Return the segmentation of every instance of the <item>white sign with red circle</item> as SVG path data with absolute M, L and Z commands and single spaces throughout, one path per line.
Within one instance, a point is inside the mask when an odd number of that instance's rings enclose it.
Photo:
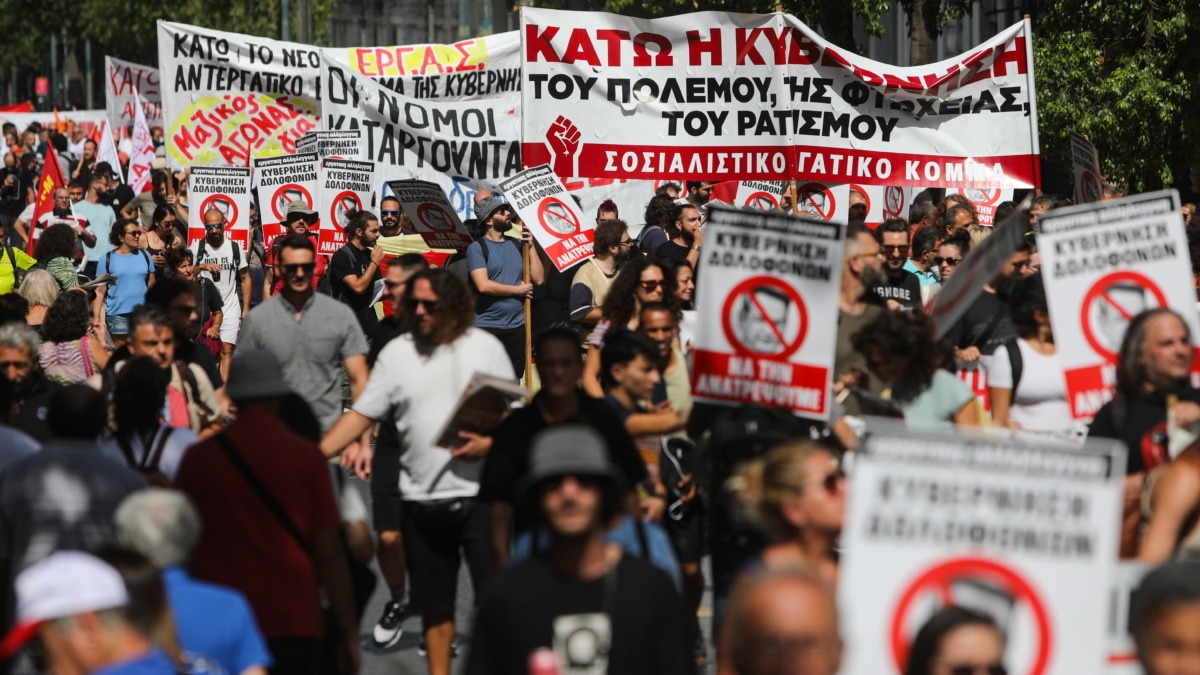
M 317 156 L 313 153 L 298 154 L 255 159 L 254 163 L 265 239 L 270 239 L 282 233 L 289 204 L 296 201 L 303 202 L 307 208 L 317 211 L 318 177 Z M 321 229 L 319 220 L 310 227 L 310 231 Z
M 1071 148 L 1075 178 L 1075 188 L 1074 197 L 1076 204 L 1094 203 L 1100 201 L 1102 196 L 1101 171 L 1097 151 L 1094 145 L 1084 136 L 1076 132 L 1071 132 L 1069 137 Z
M 773 210 L 779 208 L 781 198 L 789 189 L 789 181 L 739 181 L 735 199 L 735 205 L 767 210 Z
M 318 241 L 318 253 L 332 254 L 346 244 L 345 228 L 351 216 L 358 211 L 372 211 L 375 203 L 375 163 L 367 161 L 336 159 L 323 159 L 318 172 L 319 182 L 319 213 L 323 215 Z
M 998 188 L 958 188 L 948 191 L 948 193 L 961 195 L 975 208 L 979 225 L 994 226 L 996 209 L 999 204 L 1013 200 L 1014 190 L 1010 188 L 1006 189 Z
M 701 254 L 704 282 L 698 289 L 697 312 L 699 319 L 691 372 L 694 399 L 729 405 L 753 403 L 786 409 L 812 419 L 825 420 L 830 412 L 829 390 L 836 337 L 836 322 L 818 319 L 836 315 L 845 228 L 840 225 L 773 212 L 759 212 L 716 206 L 710 207 L 704 246 Z
M 188 238 L 190 243 L 205 237 L 203 214 L 212 209 L 220 211 L 225 218 L 226 237 L 245 246 L 248 239 L 250 227 L 250 210 L 251 170 L 243 167 L 192 167 L 189 176 L 189 199 L 200 208 L 192 210 L 194 217 L 189 220 Z
M 387 182 L 388 187 L 396 199 L 400 201 L 402 208 L 417 232 L 430 248 L 446 250 L 464 250 L 472 243 L 473 239 L 464 226 L 447 196 L 438 184 L 420 180 L 410 179 Z
M 967 609 L 988 616 L 998 628 L 997 653 L 980 654 L 982 665 L 1002 664 L 1010 675 L 1070 675 L 1105 671 L 1111 606 L 1109 591 L 1115 581 L 1125 455 L 1122 443 L 1091 438 L 1083 448 L 1007 438 L 959 437 L 906 431 L 901 424 L 876 426 L 866 437 L 851 469 L 838 587 L 846 644 L 855 644 L 840 672 L 846 675 L 898 675 L 904 672 L 914 638 L 928 621 L 951 606 Z
M 1053 210 L 1039 215 L 1038 245 L 1058 357 L 1066 374 L 1068 402 L 1075 420 L 1089 420 L 1110 397 L 1115 387 L 1117 357 L 1127 326 L 1140 312 L 1166 306 L 1181 315 L 1194 337 L 1200 334 L 1190 257 L 1177 191 L 1171 190 Z M 1193 365 L 1193 382 L 1200 373 Z
M 533 234 L 534 238 L 543 249 L 558 270 L 564 272 L 594 255 L 594 238 L 595 222 L 585 217 L 560 180 L 548 164 L 528 169 L 500 183 L 500 187 L 512 208 Z
M 797 199 L 798 211 L 801 216 L 805 215 L 822 220 L 843 223 L 847 222 L 849 215 L 850 189 L 847 184 L 832 184 L 811 182 L 797 184 Z

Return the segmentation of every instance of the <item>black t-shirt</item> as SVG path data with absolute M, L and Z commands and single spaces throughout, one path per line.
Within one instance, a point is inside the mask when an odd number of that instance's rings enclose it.
M 17 397 L 10 423 L 12 427 L 24 432 L 42 444 L 51 437 L 45 422 L 51 396 L 63 386 L 39 373 L 35 373 L 29 390 L 23 395 Z
M 115 218 L 119 220 L 123 218 L 122 212 L 123 208 L 129 204 L 135 196 L 132 190 L 128 185 L 120 184 L 111 195 L 101 194 L 99 202 L 104 205 L 109 206 L 113 209 Z
M 375 291 L 374 282 L 380 279 L 381 275 L 377 266 L 371 280 L 362 293 L 357 293 L 342 281 L 347 276 L 362 276 L 370 263 L 371 251 L 367 249 L 360 249 L 351 244 L 346 244 L 332 256 L 327 273 L 331 274 L 332 288 L 335 296 L 356 312 L 362 329 L 371 336 L 378 324 L 371 302 Z
M 1126 475 L 1152 470 L 1169 462 L 1167 429 L 1166 392 L 1150 392 L 1131 396 L 1119 394 L 1107 403 L 1098 411 L 1089 428 L 1089 437 L 1117 439 L 1123 441 L 1127 447 Z M 1190 388 L 1183 388 L 1172 392 L 1181 400 L 1200 404 L 1200 391 Z
M 951 341 L 958 350 L 973 346 L 978 348 L 983 355 L 991 355 L 1006 342 L 1016 337 L 1016 331 L 1009 316 L 1009 305 L 996 294 L 984 291 L 972 304 L 950 330 Z
M 639 559 L 624 554 L 616 567 L 613 581 L 606 577 L 585 581 L 562 577 L 540 556 L 527 559 L 494 576 L 483 591 L 478 607 L 466 669 L 467 674 L 526 675 L 528 656 L 537 649 L 553 647 L 557 627 L 560 642 L 566 641 L 571 616 L 590 622 L 599 619 L 611 628 L 611 644 L 606 672 L 623 675 L 669 675 L 695 673 L 682 601 L 666 573 Z M 571 646 L 590 644 L 590 640 L 570 641 Z M 572 651 L 575 658 L 593 656 Z
M 205 277 L 197 277 L 197 282 L 195 299 L 199 316 L 200 327 L 202 328 L 212 314 L 224 310 L 223 299 L 219 291 L 211 280 Z
M 530 448 L 533 437 L 548 426 L 541 413 L 539 402 L 543 394 L 539 393 L 530 405 L 512 412 L 493 435 L 493 444 L 482 469 L 478 498 L 486 502 L 505 502 L 513 506 L 514 534 L 527 530 L 533 524 L 533 515 L 518 494 L 518 485 L 530 468 Z M 612 462 L 620 468 L 629 488 L 641 482 L 647 477 L 646 468 L 634 444 L 617 415 L 605 401 L 590 397 L 581 390 L 577 393 L 580 398 L 578 417 L 573 422 L 591 426 L 603 436 Z
M 877 286 L 872 289 L 876 296 L 884 300 L 895 300 L 906 309 L 918 309 L 922 306 L 919 279 L 913 274 L 906 270 L 901 270 L 899 276 L 894 277 L 885 274 L 885 281 L 883 285 Z
M 673 241 L 667 241 L 657 247 L 654 253 L 654 257 L 658 259 L 669 260 L 683 260 L 687 258 L 690 247 L 678 244 Z
M 367 361 L 369 368 L 373 368 L 381 351 L 391 340 L 408 332 L 406 327 L 400 322 L 399 318 L 393 315 L 385 318 L 380 321 L 370 345 Z M 377 452 L 381 447 L 398 455 L 400 447 L 400 438 L 395 424 L 390 422 L 380 423 L 376 443 Z

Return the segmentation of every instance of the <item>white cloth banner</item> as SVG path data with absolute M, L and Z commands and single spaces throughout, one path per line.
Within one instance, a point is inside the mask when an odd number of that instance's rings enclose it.
M 155 157 L 155 150 L 149 126 L 138 96 L 135 91 L 135 119 L 131 136 L 132 152 L 129 159 L 127 182 L 135 194 L 149 191 L 152 187 L 152 167 Z
M 115 128 L 124 129 L 134 124 L 136 118 L 135 111 L 140 105 L 149 127 L 163 126 L 162 105 L 159 69 L 105 56 L 106 80 L 106 111 L 108 120 Z
M 107 120 L 103 120 L 98 133 L 100 137 L 98 142 L 96 163 L 108 163 L 118 177 L 120 176 L 121 166 L 116 146 L 113 137 L 111 128 Z
M 900 68 L 866 59 L 831 44 L 789 14 L 750 15 L 703 12 L 650 20 L 608 14 L 522 7 L 524 163 L 551 163 L 560 176 L 819 181 L 901 186 L 1030 187 L 1039 183 L 1036 107 L 1028 20 L 1013 26 L 963 55 L 925 66 Z

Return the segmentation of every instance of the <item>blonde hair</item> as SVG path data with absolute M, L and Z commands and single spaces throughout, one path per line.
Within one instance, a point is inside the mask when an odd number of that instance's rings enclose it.
M 782 515 L 781 508 L 784 502 L 800 495 L 804 486 L 809 480 L 806 469 L 808 459 L 818 453 L 830 453 L 827 449 L 811 441 L 789 441 L 777 446 L 762 456 L 741 465 L 726 484 L 747 516 L 767 533 L 780 538 L 791 536 L 795 529 Z
M 50 307 L 57 298 L 60 291 L 60 287 L 57 281 L 51 273 L 43 269 L 33 269 L 26 274 L 19 287 L 18 293 L 25 298 L 31 307 L 40 306 Z
M 994 228 L 981 225 L 970 225 L 967 229 L 970 239 L 972 249 L 976 248 L 985 239 L 992 234 Z

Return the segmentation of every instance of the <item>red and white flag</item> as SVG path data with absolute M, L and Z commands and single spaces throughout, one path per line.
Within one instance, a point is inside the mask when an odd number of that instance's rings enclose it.
M 97 162 L 102 163 L 108 163 L 119 178 L 120 175 L 121 165 L 115 144 L 113 139 L 112 130 L 108 121 L 103 119 L 100 127 L 97 154 Z
M 142 107 L 139 93 L 135 90 L 135 119 L 132 132 L 132 148 L 127 175 L 127 182 L 136 195 L 152 189 L 151 175 L 155 152 L 150 130 Z
M 36 185 L 34 210 L 26 249 L 28 253 L 32 255 L 37 239 L 35 229 L 41 216 L 52 211 L 54 207 L 53 194 L 56 188 L 66 186 L 66 181 L 64 177 L 55 151 L 52 145 L 48 144 L 41 175 Z

